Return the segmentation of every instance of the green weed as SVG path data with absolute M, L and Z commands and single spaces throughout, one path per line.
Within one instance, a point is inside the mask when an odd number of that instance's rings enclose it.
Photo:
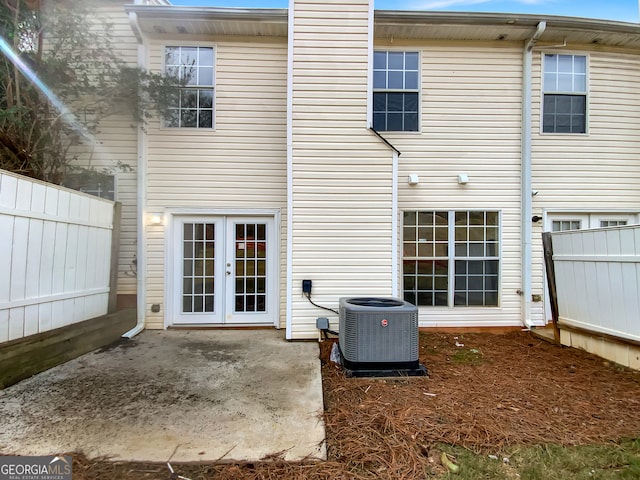
M 640 438 L 603 445 L 567 446 L 548 444 L 537 446 L 513 448 L 506 452 L 498 452 L 492 455 L 480 455 L 460 447 L 441 444 L 440 449 L 449 454 L 460 468 L 459 473 L 455 474 L 448 472 L 439 476 L 440 479 L 474 480 L 478 479 L 505 480 L 635 480 L 640 478 Z
M 465 365 L 471 365 L 476 366 L 482 364 L 483 362 L 482 352 L 478 349 L 471 348 L 473 349 L 460 349 L 455 352 L 451 357 L 451 361 L 458 364 Z

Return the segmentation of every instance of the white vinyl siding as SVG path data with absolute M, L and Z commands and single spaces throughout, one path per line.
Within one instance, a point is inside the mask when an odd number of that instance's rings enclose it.
M 637 159 L 640 148 L 640 97 L 637 93 L 640 82 L 640 56 L 603 49 L 589 50 L 563 52 L 589 56 L 589 135 L 540 135 L 535 127 L 533 132 L 532 159 L 533 188 L 539 192 L 533 199 L 533 214 L 545 212 L 579 212 L 585 214 L 601 213 L 603 217 L 609 215 L 614 219 L 627 214 L 637 214 L 640 210 L 640 164 Z M 537 241 L 543 230 L 543 223 L 536 223 L 533 231 L 534 273 L 533 293 L 544 294 L 543 259 L 541 243 Z M 534 54 L 533 79 L 534 96 L 533 113 L 533 126 L 540 123 L 540 104 L 536 92 L 541 92 L 541 54 Z M 542 323 L 544 314 L 541 303 L 532 312 L 535 318 Z
M 319 334 L 315 326 L 315 319 L 328 313 L 313 306 L 302 296 L 301 283 L 304 278 L 313 280 L 312 299 L 319 304 L 337 309 L 339 298 L 345 296 L 388 296 L 392 294 L 392 207 L 392 152 L 367 127 L 368 38 L 369 2 L 325 2 L 309 0 L 297 2 L 289 14 L 295 21 L 293 36 L 292 161 L 293 243 L 292 288 L 292 338 L 317 338 Z M 336 316 L 330 316 L 333 323 L 337 321 Z
M 147 184 L 147 212 L 154 213 L 183 210 L 205 215 L 209 212 L 219 215 L 226 210 L 279 209 L 282 213 L 282 225 L 286 225 L 286 61 L 287 47 L 285 39 L 248 39 L 238 38 L 231 40 L 219 38 L 211 41 L 216 50 L 216 131 L 208 129 L 181 129 L 163 128 L 157 120 L 150 124 L 147 137 L 148 147 Z M 165 226 L 148 226 L 148 268 L 147 303 L 165 305 Z M 164 43 L 157 41 L 150 45 L 150 65 L 152 70 L 161 72 Z M 163 329 L 165 312 L 152 313 L 147 308 L 147 327 Z M 283 242 L 280 249 L 281 271 L 284 271 L 285 247 Z M 284 327 L 284 308 L 280 307 L 280 325 Z M 281 240 L 286 236 L 285 228 L 278 224 Z M 284 301 L 284 283 L 280 283 L 281 305 Z M 284 282 L 284 274 L 279 281 Z
M 82 144 L 72 147 L 71 153 L 79 157 L 73 163 L 83 167 L 92 167 L 99 171 L 105 169 L 115 177 L 116 192 L 114 197 L 122 203 L 120 240 L 118 270 L 118 294 L 136 294 L 136 265 L 137 217 L 136 213 L 137 195 L 136 171 L 138 158 L 137 147 L 137 132 L 134 120 L 130 114 L 113 114 L 101 120 L 98 131 L 93 138 L 94 142 L 86 141 Z M 137 41 L 131 29 L 131 25 L 121 5 L 110 2 L 95 1 L 90 5 L 91 13 L 101 20 L 111 25 L 110 29 L 113 39 L 113 45 L 117 47 L 117 54 L 129 67 L 137 67 Z M 119 168 L 120 163 L 126 168 Z
M 421 133 L 409 135 L 386 131 L 385 137 L 401 151 L 399 170 L 399 211 L 418 210 L 459 211 L 472 210 L 501 212 L 500 261 L 500 276 L 499 307 L 419 307 L 419 326 L 498 326 L 521 325 L 521 297 L 516 293 L 521 287 L 520 236 L 520 194 L 521 46 L 501 43 L 426 42 L 422 44 L 394 41 L 395 48 L 419 50 L 421 55 Z M 407 185 L 408 174 L 417 174 L 420 181 L 418 185 Z M 457 179 L 460 173 L 468 174 L 469 182 L 461 186 Z M 380 40 L 375 49 L 383 49 L 388 45 Z

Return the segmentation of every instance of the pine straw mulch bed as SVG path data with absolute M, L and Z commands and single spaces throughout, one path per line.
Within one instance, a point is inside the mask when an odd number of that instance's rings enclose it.
M 480 453 L 495 454 L 515 445 L 532 445 L 552 442 L 565 445 L 604 443 L 640 435 L 640 373 L 622 368 L 579 350 L 554 346 L 523 332 L 512 332 L 505 335 L 420 333 L 420 358 L 429 371 L 429 377 L 390 379 L 345 378 L 340 368 L 328 360 L 332 342 L 322 342 L 320 350 L 325 398 L 325 421 L 327 433 L 328 462 L 287 463 L 275 456 L 263 462 L 204 465 L 172 465 L 177 474 L 192 480 L 201 479 L 241 480 L 252 479 L 416 479 L 445 472 L 438 459 L 441 444 L 455 444 Z M 172 479 L 166 464 L 125 463 L 102 460 L 88 460 L 81 454 L 72 453 L 74 460 L 74 480 L 103 479 Z

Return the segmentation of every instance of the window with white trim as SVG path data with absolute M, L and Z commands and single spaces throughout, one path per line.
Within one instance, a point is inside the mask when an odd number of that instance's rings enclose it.
M 104 199 L 112 200 L 116 200 L 115 187 L 115 175 L 99 174 L 94 174 L 90 175 L 84 174 L 68 174 L 63 182 L 63 186 Z
M 550 213 L 545 222 L 545 231 L 557 232 L 575 230 L 594 228 L 602 228 L 638 224 L 638 216 L 634 213 L 560 213 Z
M 403 216 L 403 287 L 405 300 L 419 306 L 498 306 L 500 233 L 499 212 L 495 211 L 404 211 Z
M 187 46 L 166 46 L 165 51 L 165 69 L 166 73 L 173 76 L 183 83 L 177 103 L 169 107 L 164 123 L 165 127 L 186 128 L 213 128 L 214 124 L 214 51 L 213 47 Z
M 600 227 L 602 228 L 607 227 L 622 226 L 626 226 L 628 222 L 626 221 L 628 220 L 600 220 Z
M 419 97 L 419 52 L 391 51 L 374 51 L 373 86 L 373 128 L 378 131 L 418 131 Z
M 587 57 L 583 55 L 545 54 L 544 59 L 542 133 L 586 133 L 587 81 Z
M 581 219 L 569 219 L 565 220 L 552 220 L 552 232 L 568 231 L 581 229 Z

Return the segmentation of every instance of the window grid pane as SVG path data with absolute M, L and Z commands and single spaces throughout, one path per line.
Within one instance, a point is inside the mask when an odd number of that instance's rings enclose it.
M 201 47 L 171 46 L 165 48 L 165 71 L 170 74 L 177 75 L 179 80 L 184 82 L 177 104 L 170 108 L 164 121 L 165 127 L 186 128 L 213 128 L 213 104 L 215 76 L 214 65 L 214 52 L 212 47 Z
M 601 220 L 600 223 L 600 227 L 608 227 L 619 226 L 623 226 L 627 225 L 627 221 L 625 220 Z
M 408 301 L 417 305 L 447 306 L 448 278 L 448 263 L 447 252 L 448 240 L 447 235 L 448 215 L 447 211 L 406 211 L 403 216 L 403 262 L 404 298 Z
M 475 211 L 455 212 L 455 251 L 456 259 L 455 263 L 454 306 L 497 306 L 498 298 L 498 263 L 499 245 L 497 235 L 497 212 Z
M 547 133 L 586 133 L 586 105 L 587 85 L 586 56 L 545 54 L 544 59 L 543 87 L 544 93 L 542 123 L 542 132 Z
M 586 133 L 586 97 L 582 96 L 546 94 L 544 98 L 543 131 L 549 133 Z
M 235 262 L 236 266 L 235 279 L 235 312 L 266 312 L 266 294 L 267 261 L 266 254 L 267 249 L 266 230 L 266 224 L 260 223 L 237 223 L 235 227 Z
M 552 231 L 555 232 L 575 230 L 579 230 L 581 228 L 581 224 L 580 220 L 553 220 L 552 223 Z
M 214 313 L 215 257 L 215 225 L 203 223 L 183 223 L 183 252 L 182 313 Z
M 115 200 L 115 176 L 102 174 L 96 175 L 68 174 L 62 183 L 66 187 L 104 199 Z
M 418 93 L 374 93 L 374 129 L 382 131 L 417 131 L 418 127 Z
M 419 75 L 419 52 L 375 51 L 374 58 L 373 85 L 375 90 L 373 100 L 373 120 L 375 129 L 381 131 L 418 131 Z
M 498 306 L 499 266 L 499 215 L 497 211 L 463 211 L 453 212 L 454 225 L 449 225 L 449 211 L 406 211 L 403 215 L 403 283 L 405 300 L 420 306 L 447 306 L 450 292 L 455 306 Z M 448 246 L 454 242 L 454 256 L 450 258 Z
M 586 93 L 586 57 L 574 55 L 561 55 L 545 54 L 544 69 L 544 91 L 548 93 L 558 92 L 569 93 Z

